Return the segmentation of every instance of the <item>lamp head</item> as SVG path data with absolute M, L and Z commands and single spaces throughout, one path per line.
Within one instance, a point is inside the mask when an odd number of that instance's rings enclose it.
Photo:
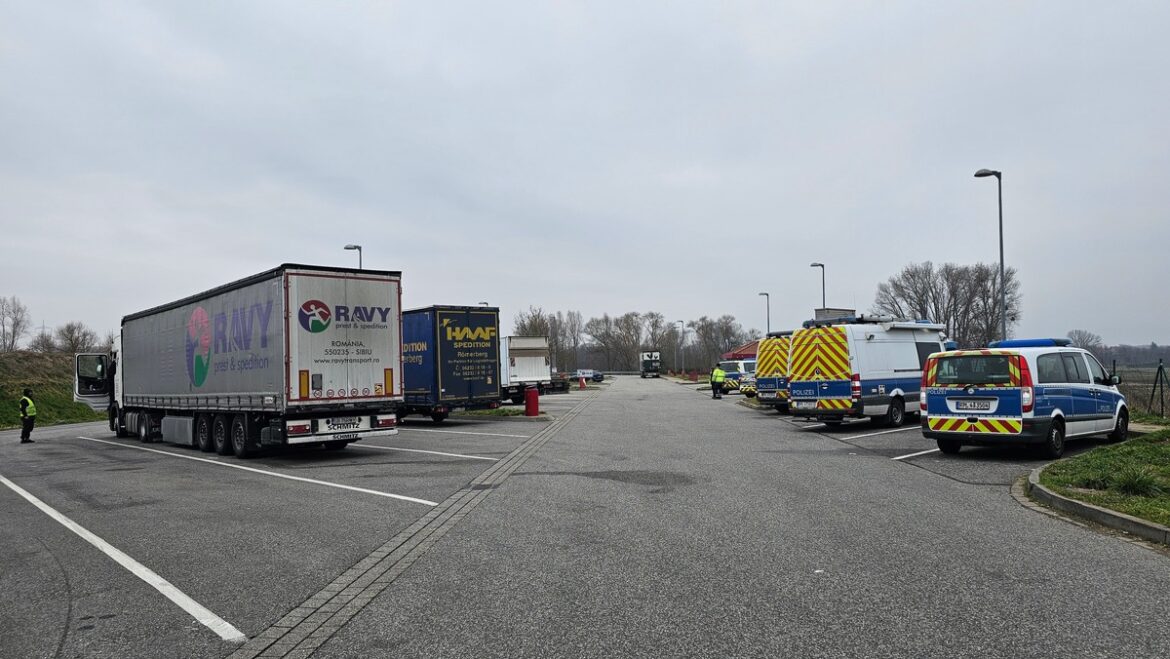
M 993 176 L 998 179 L 1001 175 L 1000 171 L 991 170 L 987 169 L 980 169 L 973 175 L 976 177 L 984 177 Z
M 361 250 L 361 246 L 356 244 L 348 244 L 344 246 L 345 251 L 346 250 Z
M 810 263 L 810 267 L 819 267 L 824 268 L 824 263 L 814 262 Z

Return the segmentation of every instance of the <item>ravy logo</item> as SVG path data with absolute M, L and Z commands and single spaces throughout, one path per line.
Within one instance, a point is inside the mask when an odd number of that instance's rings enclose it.
M 319 300 L 309 300 L 301 305 L 299 313 L 299 322 L 304 329 L 312 333 L 318 333 L 327 329 L 331 322 L 332 314 L 328 306 L 323 302 Z
M 196 388 L 203 385 L 210 370 L 211 356 L 212 333 L 210 317 L 205 309 L 198 306 L 191 314 L 188 320 L 186 338 L 186 366 L 190 381 Z

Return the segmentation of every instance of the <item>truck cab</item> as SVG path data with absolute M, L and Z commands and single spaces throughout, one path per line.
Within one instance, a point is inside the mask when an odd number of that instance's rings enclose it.
M 645 351 L 640 353 L 639 357 L 640 373 L 640 378 L 647 378 L 649 377 L 656 378 L 660 377 L 661 359 L 661 353 L 658 351 Z

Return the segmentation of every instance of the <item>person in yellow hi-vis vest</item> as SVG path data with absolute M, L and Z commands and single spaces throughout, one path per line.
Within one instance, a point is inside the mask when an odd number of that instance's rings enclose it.
M 31 397 L 32 393 L 32 389 L 26 388 L 23 391 L 23 396 L 20 402 L 20 411 L 22 423 L 22 429 L 20 443 L 34 443 L 30 436 L 34 426 L 37 412 L 35 404 Z
M 713 399 L 721 399 L 722 396 L 723 384 L 726 378 L 726 373 L 720 368 L 718 364 L 715 364 L 711 372 L 710 381 Z

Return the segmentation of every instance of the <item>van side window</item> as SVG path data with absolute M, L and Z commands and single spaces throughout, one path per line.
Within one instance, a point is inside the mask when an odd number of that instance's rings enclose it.
M 1061 353 L 1064 363 L 1068 382 L 1085 384 L 1089 383 L 1089 379 L 1087 375 L 1083 360 L 1079 354 Z
M 941 351 L 941 348 L 937 342 L 923 343 L 925 342 L 917 342 L 916 344 L 919 366 L 920 369 L 924 369 L 927 359 L 930 354 Z
M 1047 354 L 1039 356 L 1037 360 L 1038 384 L 1045 384 L 1064 383 L 1069 382 L 1064 364 L 1059 354 Z
M 1107 385 L 1111 384 L 1110 380 L 1107 378 L 1103 368 L 1093 356 L 1085 355 L 1094 384 L 1103 385 Z

